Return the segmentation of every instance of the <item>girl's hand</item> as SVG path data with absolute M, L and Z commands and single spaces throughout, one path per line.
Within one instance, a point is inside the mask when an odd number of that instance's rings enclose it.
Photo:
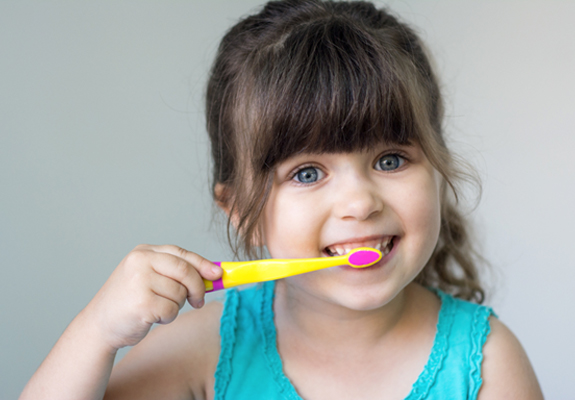
M 222 274 L 221 268 L 198 255 L 173 245 L 158 246 L 148 245 L 139 245 L 124 258 L 101 289 L 83 312 L 85 317 L 92 322 L 91 326 L 111 351 L 127 346 L 133 346 L 144 338 L 154 323 L 167 324 L 173 321 L 187 300 L 194 308 L 201 308 L 204 303 L 205 288 L 202 278 L 213 280 L 219 279 Z

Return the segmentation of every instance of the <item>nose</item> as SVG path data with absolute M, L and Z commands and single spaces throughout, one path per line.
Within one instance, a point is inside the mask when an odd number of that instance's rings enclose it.
M 382 198 L 378 190 L 378 185 L 371 178 L 357 174 L 352 174 L 344 180 L 334 196 L 334 212 L 338 218 L 354 220 L 366 220 L 382 212 L 384 203 Z

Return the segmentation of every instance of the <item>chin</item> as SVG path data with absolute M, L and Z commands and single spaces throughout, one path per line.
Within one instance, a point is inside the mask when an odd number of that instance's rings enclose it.
M 348 290 L 338 296 L 337 299 L 338 304 L 348 309 L 356 311 L 370 311 L 378 309 L 387 305 L 396 297 L 397 293 L 390 294 L 384 293 L 381 289 L 374 292 L 369 291 L 364 288 L 355 288 L 355 290 Z

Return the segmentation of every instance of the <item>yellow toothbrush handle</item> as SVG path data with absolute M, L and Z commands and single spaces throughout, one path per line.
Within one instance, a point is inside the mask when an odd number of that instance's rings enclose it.
M 214 262 L 223 269 L 223 274 L 221 278 L 215 281 L 204 280 L 205 286 L 207 292 L 228 288 L 250 283 L 261 282 L 278 279 L 331 267 L 343 265 L 350 265 L 356 268 L 361 268 L 372 265 L 379 261 L 382 257 L 382 253 L 378 250 L 370 248 L 357 248 L 344 255 L 340 256 L 299 259 L 275 259 L 257 260 L 241 262 Z
M 217 262 L 214 264 L 219 264 L 224 271 L 221 279 L 214 281 L 204 280 L 205 286 L 207 292 L 233 287 L 245 284 L 279 279 L 294 275 L 310 272 L 335 266 L 347 264 L 347 256 L 338 256 L 336 257 L 327 257 L 304 259 L 277 259 L 257 260 L 241 262 Z

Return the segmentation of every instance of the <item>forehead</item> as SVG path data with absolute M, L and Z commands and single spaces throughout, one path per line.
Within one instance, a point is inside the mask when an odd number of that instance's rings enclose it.
M 237 118 L 241 121 L 243 140 L 251 156 L 254 170 L 267 170 L 279 162 L 299 153 L 326 153 L 348 152 L 368 149 L 382 142 L 405 145 L 418 140 L 425 113 L 419 112 L 424 109 L 423 88 L 416 88 L 418 82 L 404 52 L 385 46 L 375 36 L 335 20 L 327 26 L 306 25 L 291 33 L 279 44 L 261 49 L 251 55 L 243 72 L 238 99 Z
M 256 145 L 257 152 L 255 168 L 271 168 L 278 163 L 293 157 L 305 155 L 342 154 L 357 152 L 369 153 L 374 149 L 396 146 L 412 146 L 418 142 L 414 134 L 407 134 L 401 131 L 389 130 L 382 131 L 368 128 L 369 122 L 359 123 L 347 126 L 346 129 L 329 129 L 330 123 L 324 123 L 319 126 L 308 128 L 297 129 L 299 120 L 282 126 L 276 125 L 276 129 L 263 133 Z
M 398 143 L 392 143 L 381 141 L 366 148 L 361 148 L 343 151 L 302 151 L 292 154 L 281 161 L 279 163 L 296 161 L 310 159 L 326 157 L 349 156 L 347 155 L 357 154 L 368 157 L 376 156 L 380 154 L 391 152 L 407 153 L 415 155 L 415 153 L 423 153 L 421 146 L 415 142 L 410 142 L 402 144 Z
M 286 159 L 299 154 L 345 153 L 359 151 L 368 151 L 374 147 L 391 144 L 405 146 L 420 142 L 419 137 L 420 131 L 411 107 L 397 102 L 392 99 L 384 106 L 380 105 L 377 98 L 360 98 L 355 104 L 334 101 L 330 95 L 334 88 L 318 88 L 313 97 L 309 92 L 309 98 L 290 98 L 289 93 L 271 100 L 266 108 L 255 110 L 257 124 L 248 129 L 253 151 L 254 168 L 265 170 Z M 345 87 L 337 90 L 346 91 Z

